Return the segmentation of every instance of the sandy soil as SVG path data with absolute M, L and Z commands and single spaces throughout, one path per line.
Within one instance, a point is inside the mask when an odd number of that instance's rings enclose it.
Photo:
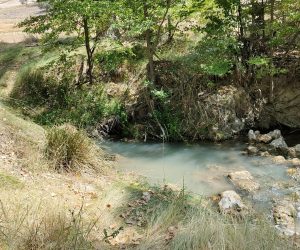
M 17 27 L 18 23 L 28 17 L 38 15 L 43 13 L 43 9 L 34 1 L 30 1 L 20 0 L 0 0 L 0 42 L 5 43 L 18 43 L 32 37 L 30 35 L 23 33 L 21 28 Z

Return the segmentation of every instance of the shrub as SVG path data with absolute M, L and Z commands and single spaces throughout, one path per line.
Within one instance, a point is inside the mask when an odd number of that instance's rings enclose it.
M 64 125 L 62 126 L 56 126 L 50 129 L 47 134 L 47 142 L 45 152 L 46 157 L 50 162 L 54 169 L 61 171 L 62 170 L 68 171 L 73 170 L 78 170 L 82 167 L 87 166 L 95 167 L 95 159 L 97 152 L 97 150 L 90 139 L 82 132 L 77 130 L 76 128 L 70 125 Z
M 41 106 L 45 105 L 53 107 L 54 106 L 65 106 L 66 98 L 69 88 L 68 82 L 64 82 L 56 81 L 53 77 L 47 76 L 45 71 L 40 68 L 36 68 L 28 66 L 21 70 L 18 76 L 16 83 L 10 96 L 14 99 L 19 100 L 30 106 Z

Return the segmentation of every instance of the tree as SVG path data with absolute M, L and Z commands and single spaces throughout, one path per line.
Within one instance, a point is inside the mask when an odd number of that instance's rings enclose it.
M 123 0 L 120 5 L 122 10 L 118 16 L 122 27 L 130 37 L 140 37 L 146 42 L 146 51 L 148 62 L 148 80 L 153 83 L 155 80 L 154 57 L 157 56 L 157 50 L 161 44 L 163 35 L 168 33 L 168 39 L 172 39 L 179 23 L 172 25 L 171 20 L 171 16 L 177 14 L 177 21 L 182 21 L 190 13 L 187 7 L 187 1 L 177 0 Z
M 114 9 L 112 1 L 106 0 L 63 0 L 50 0 L 46 3 L 49 5 L 45 14 L 27 19 L 19 25 L 25 27 L 25 32 L 40 34 L 42 43 L 47 46 L 56 46 L 62 44 L 58 41 L 63 38 L 71 37 L 68 49 L 71 50 L 75 50 L 83 45 L 85 46 L 87 69 L 86 73 L 90 84 L 93 84 L 94 53 L 102 37 L 110 26 L 112 20 L 111 16 Z

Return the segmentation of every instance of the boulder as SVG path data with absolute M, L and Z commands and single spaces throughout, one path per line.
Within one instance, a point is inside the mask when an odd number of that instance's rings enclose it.
M 276 227 L 279 231 L 285 235 L 290 236 L 294 235 L 296 233 L 295 228 L 295 218 L 297 214 L 297 212 L 292 202 L 284 200 L 283 201 L 277 202 L 273 207 L 273 216 L 276 226 Z
M 248 138 L 250 142 L 252 141 L 256 141 L 257 137 L 256 139 L 256 135 L 254 131 L 253 130 L 249 130 L 248 134 Z
M 260 142 L 267 144 L 267 143 L 271 142 L 273 138 L 271 138 L 273 137 L 267 134 L 262 134 L 264 135 L 260 135 L 257 137 L 257 141 Z
M 288 148 L 288 147 L 283 137 L 281 137 L 279 138 L 274 140 L 269 144 L 272 146 L 276 148 Z
M 294 158 L 290 160 L 289 159 L 289 163 L 293 166 L 296 167 L 300 167 L 300 159 L 298 158 Z
M 228 190 L 230 191 L 225 191 L 221 193 L 221 199 L 218 204 L 220 212 L 225 213 L 234 214 L 238 212 L 240 212 L 247 209 L 247 208 L 243 203 L 240 196 L 234 191 L 232 190 Z
M 272 137 L 273 140 L 278 139 L 281 137 L 282 137 L 281 131 L 277 129 L 275 129 L 275 130 L 268 133 L 267 135 L 271 137 Z
M 248 146 L 247 149 L 247 153 L 250 155 L 254 155 L 258 153 L 259 151 L 257 147 L 253 146 Z
M 232 183 L 240 189 L 248 192 L 252 192 L 258 190 L 260 187 L 259 183 L 255 182 L 253 177 L 250 172 L 246 171 L 239 171 L 228 174 L 228 178 L 232 181 Z

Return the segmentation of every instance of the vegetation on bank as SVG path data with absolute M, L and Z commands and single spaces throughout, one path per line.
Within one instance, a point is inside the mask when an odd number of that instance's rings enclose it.
M 66 166 L 71 163 L 65 158 L 71 156 L 72 160 L 85 159 L 77 161 L 75 176 L 70 169 L 63 174 L 60 169 L 54 169 L 52 158 L 48 158 L 48 149 L 63 154 L 69 149 L 78 149 L 78 144 L 82 140 L 71 140 L 75 137 L 80 137 L 86 143 L 89 139 L 73 128 L 68 126 L 53 128 L 47 136 L 41 136 L 44 132 L 42 128 L 30 122 L 15 116 L 5 106 L 1 106 L 0 113 L 1 136 L 6 138 L 5 142 L 12 144 L 15 153 L 5 152 L 5 155 L 19 155 L 17 161 L 21 168 L 15 166 L 16 162 L 10 161 L 8 165 L 2 165 L 2 172 L 11 171 L 11 174 L 1 173 L 0 178 L 4 185 L 0 187 L 1 200 L 0 205 L 0 246 L 4 249 L 116 249 L 123 247 L 130 249 L 241 249 L 292 249 L 297 248 L 293 241 L 280 236 L 270 222 L 256 214 L 249 214 L 244 217 L 220 214 L 214 204 L 206 198 L 189 194 L 184 188 L 176 190 L 167 185 L 163 186 L 151 186 L 136 178 L 116 175 L 113 169 L 108 170 L 105 175 L 98 176 L 96 172 L 89 177 L 85 160 L 89 158 L 88 145 L 83 151 L 73 150 L 71 154 L 66 154 L 56 159 L 61 160 L 59 166 Z M 36 160 L 35 164 L 43 169 L 37 168 L 33 169 L 27 165 L 29 157 Z M 101 153 L 93 156 L 102 162 L 106 160 Z M 17 133 L 18 137 L 11 137 L 10 132 Z M 92 186 L 102 185 L 94 191 Z M 53 138 L 59 139 L 53 144 Z M 50 168 L 43 168 L 46 163 Z
M 42 50 L 29 67 L 25 66 L 18 78 L 18 82 L 11 96 L 15 102 L 19 102 L 34 119 L 41 124 L 62 124 L 67 122 L 82 128 L 95 127 L 116 116 L 122 125 L 119 129 L 118 136 L 142 139 L 154 139 L 176 141 L 187 141 L 203 139 L 224 139 L 231 137 L 221 130 L 228 123 L 233 123 L 235 119 L 227 120 L 226 114 L 219 108 L 211 112 L 211 108 L 205 102 L 205 97 L 215 93 L 221 86 L 232 84 L 248 93 L 250 105 L 257 106 L 261 103 L 272 104 L 278 78 L 283 75 L 288 76 L 289 81 L 297 81 L 297 57 L 299 46 L 299 14 L 299 3 L 289 0 L 260 2 L 224 1 L 151 1 L 143 3 L 139 1 L 116 1 L 112 3 L 105 1 L 63 1 L 50 0 L 46 2 L 47 10 L 46 14 L 25 20 L 21 25 L 28 32 L 41 35 Z M 121 86 L 122 92 L 117 88 L 112 89 L 111 82 Z M 6 50 L 3 58 L 12 55 L 11 50 Z M 19 54 L 20 48 L 15 47 L 14 57 Z M 255 91 L 258 86 L 261 91 L 261 97 Z M 247 118 L 237 117 L 241 120 Z

